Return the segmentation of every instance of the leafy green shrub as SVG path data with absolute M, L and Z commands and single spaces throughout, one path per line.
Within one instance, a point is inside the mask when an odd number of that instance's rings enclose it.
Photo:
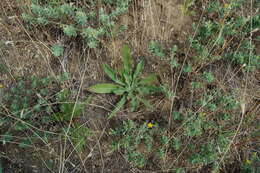
M 67 3 L 63 1 L 56 1 L 52 0 L 47 2 L 43 1 L 33 1 L 31 5 L 27 7 L 27 13 L 22 13 L 22 18 L 27 22 L 32 25 L 47 26 L 51 26 L 62 30 L 66 36 L 71 37 L 75 37 L 80 36 L 86 41 L 87 45 L 91 48 L 96 48 L 99 43 L 101 38 L 107 36 L 111 36 L 111 31 L 113 30 L 116 21 L 119 16 L 127 12 L 131 0 L 113 0 L 109 1 L 105 0 L 99 1 L 102 3 L 98 5 L 98 1 L 89 0 L 77 2 L 78 6 L 76 3 Z
M 153 83 L 157 80 L 155 75 L 150 75 L 142 79 L 140 76 L 144 68 L 144 60 L 141 60 L 137 65 L 135 69 L 133 69 L 133 60 L 130 54 L 130 50 L 128 46 L 124 46 L 122 51 L 123 71 L 118 71 L 114 70 L 105 64 L 103 68 L 105 72 L 115 83 L 115 84 L 110 83 L 98 84 L 92 86 L 88 88 L 88 91 L 96 93 L 111 93 L 122 96 L 120 100 L 117 104 L 115 109 L 110 113 L 109 118 L 113 117 L 124 105 L 129 99 L 131 106 L 131 111 L 135 111 L 141 103 L 142 103 L 151 109 L 150 103 L 146 100 L 145 100 L 144 96 L 155 92 L 161 91 L 161 88 L 153 85 Z

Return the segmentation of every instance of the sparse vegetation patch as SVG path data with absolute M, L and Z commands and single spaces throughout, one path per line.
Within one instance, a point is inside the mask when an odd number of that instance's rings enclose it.
M 184 0 L 180 1 L 154 0 L 77 0 L 19 0 L 13 1 L 5 0 L 1 2 L 0 23 L 0 173 L 11 172 L 57 172 L 61 173 L 74 172 L 156 172 L 169 173 L 200 172 L 223 173 L 237 172 L 246 173 L 260 173 L 259 138 L 260 90 L 259 23 L 259 2 L 255 0 Z

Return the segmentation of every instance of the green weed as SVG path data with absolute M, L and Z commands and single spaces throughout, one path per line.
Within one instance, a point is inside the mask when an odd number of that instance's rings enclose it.
M 40 126 L 46 124 L 46 119 L 41 116 L 50 114 L 52 111 L 51 107 L 48 103 L 46 98 L 50 96 L 50 92 L 49 87 L 52 80 L 51 78 L 46 78 L 40 79 L 33 77 L 27 81 L 22 79 L 18 80 L 10 89 L 6 89 L 3 97 L 3 101 L 1 105 L 1 110 L 0 123 L 5 130 L 2 139 L 3 143 L 9 142 L 13 138 L 13 134 L 21 132 L 33 131 L 34 135 L 39 132 L 40 133 L 42 132 L 35 129 Z M 32 139 L 26 138 L 19 141 L 21 146 L 26 146 L 32 143 Z
M 152 74 L 144 78 L 140 76 L 144 68 L 144 60 L 141 60 L 137 65 L 135 69 L 133 69 L 133 60 L 131 56 L 130 50 L 128 46 L 124 46 L 122 53 L 123 71 L 118 71 L 114 70 L 105 64 L 103 68 L 105 72 L 115 83 L 111 83 L 97 84 L 86 89 L 91 92 L 98 93 L 111 93 L 122 96 L 120 100 L 116 105 L 116 108 L 109 114 L 109 118 L 113 117 L 125 104 L 130 99 L 131 111 L 135 111 L 139 107 L 140 103 L 141 103 L 150 108 L 151 108 L 150 103 L 143 96 L 162 90 L 158 87 L 152 84 L 156 81 L 156 76 Z
M 1 106 L 0 122 L 1 128 L 1 141 L 5 144 L 14 141 L 19 143 L 19 147 L 28 147 L 40 140 L 46 143 L 56 134 L 62 133 L 61 128 L 54 132 L 49 132 L 46 128 L 55 122 L 68 122 L 75 119 L 83 114 L 84 106 L 88 103 L 89 99 L 84 103 L 75 103 L 70 100 L 71 93 L 67 90 L 63 90 L 54 95 L 51 90 L 51 83 L 55 81 L 51 78 L 41 78 L 33 77 L 29 80 L 19 79 L 10 89 L 6 89 Z M 91 132 L 85 125 L 76 122 L 72 124 L 69 135 L 75 147 L 76 151 L 80 152 L 86 143 L 86 138 L 90 136 Z M 52 98 L 56 98 L 55 103 L 50 103 Z M 53 105 L 57 105 L 59 111 L 55 110 Z M 15 136 L 19 134 L 21 136 L 19 140 Z
M 68 135 L 69 135 L 74 147 L 77 152 L 81 152 L 86 144 L 87 142 L 87 138 L 91 136 L 92 132 L 86 125 L 81 123 L 77 121 L 74 122 L 75 119 L 80 118 L 82 115 L 86 105 L 88 104 L 91 99 L 91 97 L 89 97 L 83 102 L 76 103 L 72 101 L 70 101 L 70 94 L 69 90 L 66 89 L 59 92 L 56 97 L 59 104 L 60 111 L 51 115 L 53 121 L 63 122 L 64 123 L 68 123 L 71 121 L 73 122 L 69 129 L 67 126 L 63 129 L 64 132 L 68 131 Z
M 136 166 L 140 167 L 144 167 L 148 162 L 148 157 L 156 150 L 155 145 L 156 147 L 156 141 L 160 140 L 162 145 L 169 141 L 163 137 L 160 139 L 156 136 L 160 134 L 161 130 L 157 124 L 149 123 L 138 124 L 131 120 L 127 120 L 129 121 L 123 121 L 123 125 L 113 130 L 111 130 L 110 134 L 114 136 L 119 138 L 118 140 L 113 142 L 112 147 L 113 150 L 118 150 L 123 149 L 125 152 L 126 157 L 128 161 Z M 162 148 L 158 148 L 157 153 L 156 151 L 158 157 L 162 157 L 163 155 L 163 150 Z

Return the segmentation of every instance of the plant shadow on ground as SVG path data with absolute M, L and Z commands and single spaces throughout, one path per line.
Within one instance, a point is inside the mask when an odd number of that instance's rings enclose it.
M 131 1 L 127 13 L 121 0 L 105 1 L 100 4 L 93 1 L 70 1 L 73 7 L 64 6 L 60 9 L 64 15 L 60 17 L 42 14 L 59 6 L 59 1 L 51 1 L 49 8 L 42 10 L 41 5 L 46 1 L 39 1 L 40 6 L 30 6 L 32 1 L 17 1 L 13 3 L 7 0 L 1 3 L 1 38 L 0 47 L 1 51 L 0 82 L 1 110 L 0 117 L 1 133 L 0 168 L 7 172 L 152 172 L 257 172 L 259 160 L 257 125 L 259 121 L 259 69 L 259 40 L 258 34 L 259 18 L 255 8 L 250 9 L 250 2 L 241 5 L 237 2 L 209 1 L 177 0 Z M 134 61 L 145 60 L 144 77 L 152 73 L 157 75 L 157 84 L 163 93 L 149 95 L 145 97 L 151 102 L 152 108 L 141 105 L 135 112 L 130 111 L 131 104 L 127 102 L 115 115 L 111 120 L 106 117 L 113 110 L 120 97 L 113 94 L 92 94 L 83 89 L 99 83 L 111 82 L 102 69 L 104 63 L 120 71 L 121 48 L 125 43 L 129 43 Z M 109 13 L 116 9 L 114 1 L 123 6 L 114 15 L 117 20 L 110 19 L 103 13 L 95 13 L 101 8 Z M 41 81 L 48 77 L 54 80 L 45 86 L 41 83 L 31 89 L 33 93 L 26 93 L 34 80 L 32 76 Z M 11 106 L 17 95 L 18 103 L 24 103 L 24 96 L 29 96 L 28 105 Z M 12 88 L 18 89 L 6 103 L 2 93 L 12 94 Z M 25 93 L 18 87 L 21 81 L 27 81 Z M 89 21 L 92 28 L 84 30 L 84 21 Z M 19 125 L 20 120 L 28 121 L 32 126 Z M 26 117 L 28 106 L 33 113 L 32 117 Z M 96 14 L 103 20 L 98 22 L 92 17 Z M 15 139 L 9 140 L 11 129 Z M 7 115 L 15 117 L 12 119 L 5 119 Z M 94 12 L 85 14 L 84 9 Z M 63 8 L 68 8 L 69 14 Z M 86 9 L 79 7 L 86 5 Z M 193 22 L 199 24 L 193 26 Z

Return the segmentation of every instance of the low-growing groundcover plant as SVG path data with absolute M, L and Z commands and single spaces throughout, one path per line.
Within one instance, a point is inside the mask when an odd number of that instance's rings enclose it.
M 1 103 L 0 111 L 0 133 L 1 135 L 0 140 L 3 145 L 8 145 L 8 143 L 17 143 L 22 148 L 31 147 L 40 142 L 47 144 L 53 139 L 57 137 L 59 134 L 63 135 L 63 131 L 69 130 L 68 134 L 73 144 L 75 151 L 80 152 L 86 143 L 87 137 L 91 136 L 91 130 L 83 124 L 79 122 L 72 123 L 71 128 L 66 130 L 68 122 L 82 115 L 84 108 L 88 101 L 87 99 L 86 103 L 75 103 L 70 99 L 71 93 L 66 89 L 54 94 L 52 83 L 55 80 L 49 77 L 43 78 L 33 77 L 30 79 L 20 79 L 11 86 L 10 89 L 4 89 L 3 99 Z M 49 130 L 53 124 L 58 124 L 63 123 L 54 131 Z
M 122 126 L 116 128 L 111 130 L 110 133 L 115 139 L 111 146 L 113 151 L 116 150 L 120 150 L 123 152 L 126 159 L 135 166 L 140 167 L 138 168 L 143 168 L 148 165 L 152 158 L 159 163 L 165 161 L 166 158 L 169 151 L 173 154 L 180 150 L 182 146 L 181 140 L 177 137 L 169 138 L 167 134 L 167 129 L 163 127 L 159 124 L 155 122 L 147 122 L 139 123 L 132 120 L 123 121 Z M 176 167 L 172 170 L 178 172 L 184 171 L 184 169 L 180 167 Z
M 52 79 L 48 78 L 39 79 L 35 77 L 31 79 L 27 80 L 20 79 L 9 89 L 5 89 L 1 105 L 0 124 L 2 128 L 1 135 L 1 141 L 5 144 L 15 139 L 15 134 L 23 132 L 27 132 L 32 134 L 32 137 L 26 138 L 28 137 L 22 138 L 18 142 L 21 147 L 25 147 L 33 143 L 32 140 L 42 136 L 42 139 L 45 139 L 45 137 L 51 135 L 50 133 L 44 133 L 40 130 L 36 130 L 41 126 L 44 126 L 49 121 L 42 115 L 51 113 L 51 107 L 47 103 L 46 99 L 50 94 L 49 86 Z
M 86 43 L 90 48 L 97 48 L 102 38 L 108 36 L 114 36 L 119 32 L 117 31 L 114 32 L 114 26 L 116 25 L 116 21 L 119 16 L 127 12 L 131 0 L 88 0 L 75 2 L 56 0 L 42 1 L 44 0 L 31 0 L 30 5 L 24 7 L 25 12 L 22 14 L 22 18 L 27 22 L 32 25 L 39 26 L 50 26 L 62 30 L 65 35 L 70 38 L 74 38 L 80 36 Z
M 114 141 L 112 145 L 112 149 L 114 150 L 118 150 L 122 149 L 125 150 L 125 155 L 128 161 L 139 167 L 143 167 L 147 164 L 148 160 L 148 155 L 150 155 L 155 149 L 155 139 L 157 134 L 157 137 L 160 133 L 159 127 L 155 124 L 151 123 L 144 123 L 140 125 L 131 120 L 127 120 L 129 121 L 123 121 L 123 125 L 114 130 L 111 130 L 110 134 L 116 137 L 117 137 L 121 138 L 117 141 Z M 139 150 L 141 145 L 144 145 L 144 150 Z
M 259 37 L 256 33 L 257 28 L 259 28 L 260 24 L 260 17 L 253 8 L 250 15 L 249 11 L 245 14 L 241 13 L 244 7 L 249 7 L 250 5 L 248 1 L 242 0 L 232 0 L 222 3 L 219 1 L 214 1 L 210 2 L 206 7 L 206 15 L 198 25 L 194 25 L 194 28 L 197 27 L 198 31 L 194 37 L 189 37 L 189 41 L 196 54 L 197 55 L 193 56 L 195 61 L 200 64 L 208 63 L 212 63 L 221 59 L 225 62 L 230 62 L 234 65 L 239 65 L 244 67 L 244 69 L 255 69 L 260 68 L 260 58 L 256 51 L 256 45 L 259 41 Z M 258 2 L 254 2 L 253 7 L 257 6 Z M 212 14 L 214 14 L 214 18 L 211 17 Z
M 131 111 L 135 111 L 141 103 L 151 108 L 150 103 L 143 96 L 156 92 L 160 91 L 160 88 L 152 84 L 157 80 L 155 75 L 153 74 L 143 78 L 140 76 L 144 68 L 144 60 L 142 60 L 137 64 L 135 70 L 133 67 L 133 60 L 130 52 L 130 48 L 126 45 L 122 48 L 122 56 L 123 68 L 121 71 L 117 71 L 111 68 L 107 65 L 103 65 L 104 72 L 116 83 L 109 83 L 97 84 L 90 87 L 86 89 L 91 92 L 103 94 L 104 93 L 112 93 L 121 96 L 120 101 L 116 105 L 115 109 L 110 113 L 108 117 L 110 118 L 114 116 L 125 104 L 130 99 Z

